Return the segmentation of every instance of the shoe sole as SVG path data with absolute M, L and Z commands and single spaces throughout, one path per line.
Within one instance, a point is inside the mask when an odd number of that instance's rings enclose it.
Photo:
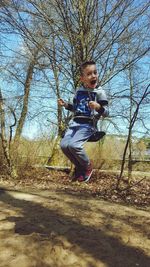
M 89 174 L 88 178 L 83 181 L 84 182 L 88 182 L 90 179 L 92 175 L 93 171 L 92 169 L 90 176 Z

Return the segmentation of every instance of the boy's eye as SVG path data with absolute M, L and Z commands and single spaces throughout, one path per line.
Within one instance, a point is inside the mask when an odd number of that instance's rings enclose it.
M 87 74 L 87 76 L 91 75 L 91 72 L 87 72 L 86 76 Z

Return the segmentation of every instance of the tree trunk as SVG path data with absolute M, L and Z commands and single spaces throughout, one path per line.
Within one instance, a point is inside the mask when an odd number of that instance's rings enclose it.
M 29 65 L 27 72 L 25 84 L 24 89 L 24 94 L 23 105 L 20 117 L 18 122 L 14 139 L 14 143 L 17 144 L 17 143 L 20 139 L 23 129 L 23 128 L 26 118 L 28 110 L 29 95 L 30 91 L 31 84 L 33 75 L 34 69 L 36 62 L 37 56 L 39 49 L 37 49 L 34 54 L 33 57 L 33 58 Z
M 60 99 L 60 93 L 59 76 L 59 69 L 57 65 L 56 52 L 55 39 L 54 35 L 52 40 L 53 44 L 53 62 L 51 62 L 53 72 L 55 81 L 56 90 L 56 94 L 57 100 Z M 57 104 L 57 115 L 58 131 L 58 136 L 61 136 L 64 129 L 62 120 L 62 110 L 61 106 Z
M 16 169 L 11 158 L 9 146 L 9 143 L 6 136 L 5 125 L 5 113 L 3 100 L 2 95 L 1 88 L 0 90 L 0 116 L 1 130 L 1 134 L 2 146 L 5 158 L 6 158 L 7 165 L 11 176 L 12 178 L 16 178 L 18 177 Z
M 128 166 L 128 183 L 129 185 L 132 179 L 132 132 L 131 123 L 132 119 L 133 107 L 133 85 L 134 87 L 133 83 L 133 79 L 132 76 L 133 72 L 132 67 L 129 67 L 129 74 L 130 90 L 130 103 L 129 124 L 129 149 Z
M 123 158 L 122 162 L 121 167 L 120 175 L 119 175 L 117 183 L 116 188 L 119 189 L 120 182 L 123 174 L 125 162 L 127 150 L 129 145 L 130 135 L 131 135 L 131 131 L 136 121 L 140 107 L 144 99 L 149 96 L 150 92 L 149 90 L 148 92 L 150 85 L 149 83 L 148 85 L 144 91 L 141 97 L 139 102 L 136 102 L 136 108 L 133 114 L 132 115 L 131 121 L 130 122 L 130 126 L 127 139 L 125 146 L 124 152 L 123 154 Z
M 129 136 L 129 149 L 128 164 L 128 183 L 129 185 L 132 179 L 132 136 L 131 132 L 133 131 L 130 131 Z

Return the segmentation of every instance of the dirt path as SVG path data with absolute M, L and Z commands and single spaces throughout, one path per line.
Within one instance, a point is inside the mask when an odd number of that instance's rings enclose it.
M 0 267 L 135 267 L 150 267 L 150 213 L 146 211 L 118 204 L 113 204 L 103 200 L 86 197 L 81 193 L 65 192 L 60 189 L 52 188 L 49 190 L 39 190 L 31 189 L 18 191 L 1 188 L 0 191 Z

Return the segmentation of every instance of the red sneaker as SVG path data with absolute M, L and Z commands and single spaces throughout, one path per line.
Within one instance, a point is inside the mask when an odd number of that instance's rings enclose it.
M 90 163 L 87 168 L 84 176 L 84 181 L 87 182 L 89 181 L 93 172 L 92 164 Z
M 78 181 L 82 182 L 85 181 L 83 182 L 88 182 L 90 179 L 93 172 L 93 169 L 91 163 L 90 163 L 87 168 L 84 174 L 85 175 L 81 175 L 78 177 Z
M 79 182 L 83 182 L 85 178 L 84 175 L 80 175 L 77 179 Z

